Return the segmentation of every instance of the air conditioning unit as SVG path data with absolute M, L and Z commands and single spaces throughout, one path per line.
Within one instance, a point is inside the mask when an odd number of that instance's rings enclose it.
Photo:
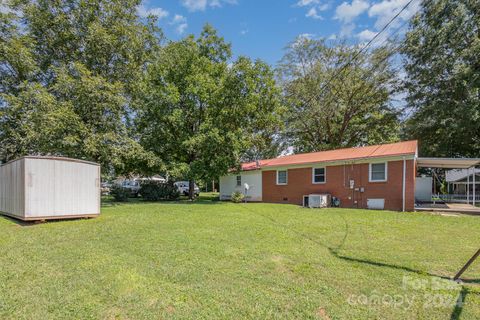
M 304 196 L 303 206 L 305 207 L 314 208 L 320 208 L 329 207 L 331 202 L 331 196 L 328 194 L 310 194 Z

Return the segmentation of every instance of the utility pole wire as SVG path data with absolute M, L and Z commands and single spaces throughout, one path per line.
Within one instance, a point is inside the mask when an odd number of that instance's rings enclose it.
M 399 17 L 401 13 L 407 9 L 407 7 L 415 0 L 411 0 L 406 4 L 405 4 L 399 12 L 393 17 L 389 21 L 370 41 L 355 54 L 354 55 L 345 65 L 328 80 L 327 83 L 320 88 L 320 94 L 318 95 L 313 96 L 307 103 L 312 102 L 310 101 L 317 97 L 316 96 L 322 95 L 324 94 L 326 89 L 330 84 L 330 83 L 338 77 L 353 61 L 374 42 L 393 22 L 395 20 Z
M 365 81 L 376 69 L 379 66 L 387 60 L 396 52 L 397 52 L 407 45 L 405 42 L 399 44 L 391 51 L 393 52 L 391 55 L 387 55 L 379 61 L 360 79 L 358 80 L 362 80 Z M 402 29 L 409 21 L 410 20 L 405 20 L 404 22 L 391 36 L 395 35 L 398 31 Z M 451 4 L 449 1 L 445 6 L 442 11 L 442 14 L 444 14 Z M 330 98 L 326 101 L 326 105 L 327 104 L 331 103 L 335 94 L 330 96 Z M 380 46 L 383 46 L 383 44 L 390 40 L 389 38 L 386 38 L 381 44 Z M 424 3 L 428 4 L 435 0 L 428 0 Z M 353 71 L 351 70 L 345 75 L 347 76 Z M 338 89 L 337 91 L 335 86 L 331 89 L 335 89 L 336 93 L 338 93 Z M 367 95 L 366 98 L 367 98 L 371 97 Z M 438 40 L 438 38 L 435 39 Z

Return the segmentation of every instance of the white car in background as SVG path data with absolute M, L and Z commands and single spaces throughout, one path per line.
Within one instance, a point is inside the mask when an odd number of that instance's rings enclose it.
M 146 181 L 155 181 L 159 183 L 165 183 L 166 181 L 167 180 L 162 177 L 156 176 L 152 177 L 142 178 L 135 178 L 131 180 L 123 180 L 121 184 L 122 187 L 129 190 L 132 196 L 137 196 L 139 195 L 139 191 L 141 187 L 141 184 Z
M 189 181 L 178 181 L 174 183 L 180 193 L 181 194 L 187 196 L 189 195 Z M 199 195 L 200 191 L 199 187 L 195 184 L 194 185 L 194 195 L 197 196 Z
M 132 196 L 137 196 L 141 186 L 140 185 L 140 180 L 139 182 L 136 178 L 135 180 L 124 180 L 121 184 L 121 186 L 125 189 L 129 190 Z

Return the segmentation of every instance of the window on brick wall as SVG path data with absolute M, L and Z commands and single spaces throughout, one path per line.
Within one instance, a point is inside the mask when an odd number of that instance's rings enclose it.
M 385 162 L 381 163 L 370 163 L 369 166 L 369 181 L 372 182 L 382 182 L 387 181 L 387 164 L 388 163 Z
M 277 180 L 276 178 L 277 185 L 286 185 L 288 181 L 288 174 L 287 170 L 278 170 L 277 173 Z
M 312 183 L 317 184 L 325 183 L 326 181 L 326 169 L 324 168 L 313 168 L 312 171 Z

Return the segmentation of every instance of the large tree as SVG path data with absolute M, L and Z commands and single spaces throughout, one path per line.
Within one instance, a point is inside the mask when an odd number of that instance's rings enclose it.
M 411 21 L 410 30 L 407 34 L 403 48 L 405 59 L 407 100 L 411 109 L 405 132 L 407 137 L 419 139 L 422 154 L 428 156 L 447 156 L 451 157 L 466 156 L 478 157 L 480 153 L 480 16 L 480 2 L 473 0 L 437 0 L 435 1 L 424 1 L 420 11 Z
M 211 26 L 206 25 L 198 39 L 190 35 L 181 41 L 168 43 L 161 51 L 156 62 L 150 66 L 141 104 L 142 108 L 138 116 L 138 125 L 143 146 L 163 158 L 169 165 L 169 170 L 172 175 L 180 175 L 188 178 L 190 182 L 190 196 L 193 197 L 193 180 L 216 178 L 237 166 L 246 153 L 255 154 L 261 153 L 268 145 L 265 141 L 273 137 L 279 124 L 280 100 L 273 73 L 267 65 L 260 61 L 253 62 L 243 56 L 231 62 L 231 47 L 216 32 Z
M 98 161 L 105 168 L 128 172 L 141 165 L 152 166 L 158 163 L 153 154 L 146 153 L 130 132 L 129 125 L 133 112 L 132 107 L 147 65 L 159 48 L 161 35 L 155 25 L 154 16 L 142 21 L 136 12 L 141 0 L 40 0 L 36 1 L 22 0 L 10 0 L 0 14 L 0 145 L 0 160 L 6 161 L 26 154 L 44 154 L 68 156 Z
M 278 69 L 282 81 L 286 102 L 289 108 L 286 135 L 289 144 L 294 147 L 294 152 L 308 152 L 394 141 L 398 139 L 398 113 L 392 105 L 391 96 L 395 86 L 394 71 L 389 62 L 391 52 L 387 47 L 378 48 L 372 51 L 360 51 L 360 46 L 352 46 L 341 43 L 330 45 L 321 39 L 308 39 L 300 37 L 288 46 Z

